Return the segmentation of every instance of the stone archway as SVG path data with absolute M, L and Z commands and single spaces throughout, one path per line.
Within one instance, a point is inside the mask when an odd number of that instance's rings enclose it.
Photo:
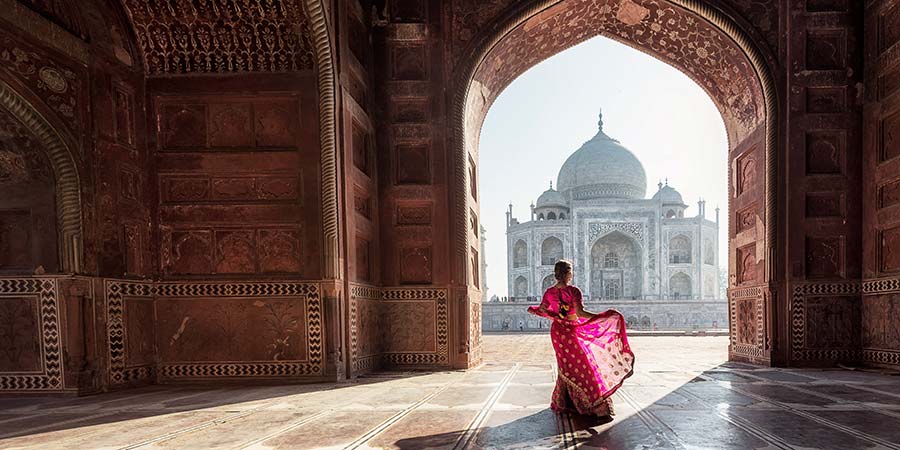
M 452 121 L 453 126 L 452 147 L 453 154 L 452 205 L 454 212 L 454 267 L 464 268 L 470 241 L 467 225 L 479 206 L 468 195 L 469 161 L 477 161 L 481 125 L 493 101 L 514 79 L 539 62 L 567 48 L 599 35 L 619 41 L 669 64 L 685 73 L 707 92 L 721 113 L 729 139 L 729 216 L 740 211 L 747 227 L 729 229 L 729 266 L 733 274 L 730 288 L 753 303 L 755 308 L 774 314 L 774 307 L 764 307 L 764 302 L 772 301 L 768 286 L 774 276 L 772 252 L 776 235 L 776 219 L 777 101 L 774 80 L 762 52 L 729 16 L 698 0 L 631 0 L 615 1 L 577 0 L 546 0 L 511 8 L 502 20 L 489 26 L 471 48 L 472 56 L 461 65 L 456 74 Z M 730 354 L 732 359 L 768 364 L 770 360 L 773 338 L 770 324 L 785 318 L 758 317 L 752 325 L 763 338 L 739 341 L 732 332 Z M 468 287 L 475 274 L 462 272 L 456 277 Z
M 82 250 L 82 212 L 80 179 L 75 161 L 69 146 L 58 130 L 29 102 L 4 81 L 0 79 L 0 113 L 8 114 L 30 134 L 29 138 L 44 151 L 52 169 L 55 187 L 56 233 L 57 237 L 58 271 L 64 273 L 77 273 L 81 272 Z
M 643 254 L 640 244 L 632 237 L 618 231 L 614 231 L 597 238 L 590 247 L 589 266 L 589 276 L 590 282 L 588 294 L 591 299 L 604 299 L 641 298 L 643 283 L 642 275 L 643 271 Z

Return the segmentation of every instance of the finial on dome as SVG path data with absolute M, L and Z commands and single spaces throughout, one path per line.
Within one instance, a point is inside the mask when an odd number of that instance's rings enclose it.
M 603 118 L 602 107 L 598 115 L 598 127 L 599 131 L 603 132 Z
M 661 180 L 659 180 L 658 185 L 658 190 L 661 190 L 663 186 L 663 184 Z
M 669 179 L 665 178 L 665 185 L 668 186 L 668 180 Z
M 549 185 L 550 190 L 553 190 L 553 184 L 552 180 L 550 180 Z

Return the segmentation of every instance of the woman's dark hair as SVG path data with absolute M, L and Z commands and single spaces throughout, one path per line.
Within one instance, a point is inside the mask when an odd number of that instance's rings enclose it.
M 573 270 L 573 266 L 571 262 L 567 260 L 560 260 L 555 264 L 554 271 L 554 276 L 557 281 L 561 282 L 565 282 L 567 277 Z

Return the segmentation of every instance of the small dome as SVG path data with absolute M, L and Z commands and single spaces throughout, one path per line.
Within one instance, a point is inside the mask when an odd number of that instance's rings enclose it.
M 567 208 L 568 206 L 565 197 L 558 191 L 552 188 L 552 182 L 550 188 L 539 196 L 536 203 L 536 208 L 549 207 L 562 207 Z
M 678 191 L 671 187 L 667 184 L 660 187 L 658 192 L 653 196 L 653 200 L 660 200 L 664 204 L 671 204 L 684 205 L 683 199 L 681 195 Z
M 603 132 L 602 113 L 598 123 L 599 129 L 597 134 L 569 157 L 560 169 L 557 182 L 559 190 L 569 198 L 579 200 L 601 198 L 613 198 L 644 199 L 646 194 L 646 176 L 643 166 L 633 153 Z

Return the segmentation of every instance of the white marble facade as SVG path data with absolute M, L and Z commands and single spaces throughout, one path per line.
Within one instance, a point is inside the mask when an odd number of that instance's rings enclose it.
M 564 257 L 573 261 L 576 273 L 575 284 L 581 288 L 587 300 L 607 303 L 617 300 L 719 300 L 718 253 L 719 209 L 714 210 L 714 220 L 706 219 L 705 202 L 701 201 L 692 215 L 681 196 L 668 182 L 658 184 L 656 194 L 646 199 L 646 176 L 642 164 L 629 150 L 603 132 L 601 115 L 598 133 L 569 157 L 560 170 L 556 189 L 551 185 L 531 207 L 531 219 L 522 223 L 512 215 L 512 204 L 507 214 L 508 281 L 509 297 L 540 297 L 546 287 L 553 283 L 553 264 Z

